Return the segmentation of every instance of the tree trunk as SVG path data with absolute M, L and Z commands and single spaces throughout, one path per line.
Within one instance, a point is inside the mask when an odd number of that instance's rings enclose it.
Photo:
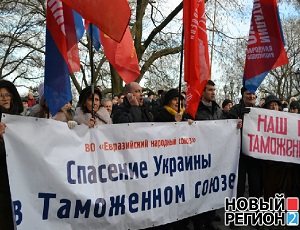
M 123 81 L 119 75 L 116 71 L 112 66 L 111 64 L 110 67 L 111 75 L 112 91 L 112 96 L 120 93 L 123 93 L 124 89 L 123 85 Z

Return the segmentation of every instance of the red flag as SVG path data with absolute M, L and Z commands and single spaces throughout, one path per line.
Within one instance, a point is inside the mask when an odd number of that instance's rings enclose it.
M 125 82 L 127 84 L 136 80 L 140 76 L 140 71 L 136 52 L 132 38 L 129 27 L 127 29 L 120 43 L 117 42 L 108 37 L 105 33 L 100 32 L 100 40 L 103 47 L 107 59 L 114 68 Z
M 86 19 L 88 20 L 96 26 L 102 31 L 110 37 L 116 41 L 120 42 L 125 32 L 129 22 L 131 14 L 130 8 L 127 0 L 96 0 L 98 1 L 92 0 L 61 0 L 65 3 L 80 14 Z
M 254 0 L 253 7 L 250 30 L 249 34 L 243 81 L 245 87 L 250 91 L 254 93 L 269 72 L 271 70 L 288 63 L 288 58 L 284 48 L 284 44 L 278 9 L 276 0 Z
M 208 49 L 208 45 L 206 29 L 206 21 L 204 0 L 184 0 L 183 11 L 184 37 L 184 78 L 187 85 L 187 107 L 186 109 L 187 113 L 194 117 L 198 108 L 201 99 L 201 95 L 205 87 L 207 82 L 210 78 L 210 67 Z

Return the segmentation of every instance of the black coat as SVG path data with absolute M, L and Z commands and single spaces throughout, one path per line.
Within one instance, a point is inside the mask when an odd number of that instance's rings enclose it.
M 9 230 L 14 229 L 13 225 L 12 204 L 8 176 L 6 160 L 6 155 L 5 144 L 3 138 L 0 138 L 0 230 Z M 10 110 L 0 106 L 0 120 L 1 122 L 2 113 L 12 114 L 15 115 L 19 115 L 23 110 L 23 105 L 19 94 L 16 88 L 13 83 L 5 80 L 0 80 L 0 88 L 6 88 L 12 95 Z
M 188 114 L 185 115 L 186 120 L 187 119 L 200 120 L 215 120 L 224 119 L 223 112 L 219 106 L 215 101 L 212 101 L 212 105 L 211 108 L 205 105 L 204 104 L 202 101 L 200 101 L 197 112 L 196 111 L 195 119 L 190 115 Z
M 168 109 L 165 109 L 164 107 L 159 110 L 155 120 L 157 122 L 176 122 L 175 119 L 175 115 L 170 114 L 167 110 Z
M 153 116 L 149 111 L 148 107 L 144 105 L 142 106 L 131 106 L 127 98 L 125 96 L 123 101 L 124 102 L 120 105 L 113 108 L 113 122 L 114 124 L 121 123 L 125 123 L 144 122 L 152 122 L 153 120 Z

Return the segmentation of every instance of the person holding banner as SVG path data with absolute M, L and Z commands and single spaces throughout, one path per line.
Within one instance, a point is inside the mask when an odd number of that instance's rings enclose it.
M 170 89 L 165 95 L 162 103 L 163 107 L 159 110 L 157 115 L 155 119 L 156 122 L 178 122 L 182 121 L 183 109 L 181 108 L 179 114 L 178 111 L 179 97 L 179 93 L 177 89 Z M 189 219 L 187 218 L 182 220 L 181 220 L 168 224 L 155 228 L 156 229 L 164 229 L 183 230 L 188 229 L 188 225 Z M 184 98 L 181 94 L 180 96 L 180 100 L 183 100 Z
M 82 90 L 80 94 L 78 103 L 79 107 L 76 108 L 74 119 L 79 125 L 83 124 L 88 126 L 92 128 L 96 125 L 108 124 L 112 124 L 112 120 L 111 120 L 109 112 L 104 107 L 100 107 L 100 105 L 102 97 L 101 91 L 97 88 L 94 89 L 94 108 L 91 106 L 93 106 L 92 99 L 93 95 L 92 94 L 92 90 L 91 86 L 89 86 Z M 94 118 L 92 114 L 92 113 L 94 112 Z
M 149 108 L 143 103 L 143 96 L 142 87 L 136 82 L 131 82 L 125 86 L 125 95 L 123 103 L 117 107 L 116 106 L 113 110 L 113 124 L 122 123 L 144 122 L 149 122 L 153 121 L 153 115 L 149 112 Z
M 157 115 L 155 119 L 156 122 L 178 122 L 182 121 L 183 109 L 181 108 L 179 114 L 178 111 L 179 98 L 179 94 L 178 90 L 174 89 L 170 89 L 165 95 L 163 103 L 163 107 L 159 110 Z M 180 96 L 180 100 L 183 100 L 184 98 L 181 94 Z
M 298 184 L 298 179 L 297 166 L 291 163 L 283 162 L 278 161 L 264 160 L 263 169 L 264 193 L 264 197 L 267 201 L 271 197 L 275 197 L 275 193 L 284 193 L 288 196 L 298 196 L 299 188 L 297 188 Z M 274 95 L 268 95 L 263 108 L 271 110 L 280 111 L 281 101 Z
M 198 106 L 198 109 L 194 118 L 189 114 L 185 114 L 185 118 L 187 118 L 190 125 L 195 120 L 215 120 L 224 119 L 223 112 L 219 106 L 215 101 L 215 84 L 212 80 L 208 80 L 207 84 L 206 85 L 202 94 L 201 100 Z M 216 228 L 212 225 L 213 220 L 217 219 L 221 218 L 220 217 L 216 215 L 216 211 L 212 210 L 204 213 L 201 213 L 191 218 L 194 225 L 194 229 L 207 229 L 212 230 Z
M 248 175 L 249 195 L 250 197 L 254 197 L 258 198 L 262 196 L 262 160 L 261 160 L 247 156 L 243 153 L 241 148 L 239 163 L 238 177 L 237 192 L 237 197 L 244 197 L 245 195 L 246 175 Z M 244 115 L 247 111 L 247 107 L 255 107 L 256 101 L 256 94 L 252 93 L 247 89 L 243 86 L 241 90 L 242 99 L 241 99 L 239 104 L 234 105 L 231 109 L 228 114 L 228 118 L 235 119 L 239 118 L 243 120 L 244 119 Z
M 5 134 L 5 129 L 6 125 L 2 122 L 0 122 L 0 229 L 3 230 L 10 230 L 14 229 L 14 222 L 12 204 L 8 176 L 6 160 L 6 154 L 4 141 L 3 136 L 4 132 Z M 0 113 L 1 111 L 0 121 L 3 113 L 6 113 L 16 115 L 20 115 L 23 110 L 23 106 L 21 98 L 14 84 L 8 81 L 4 80 L 0 80 Z

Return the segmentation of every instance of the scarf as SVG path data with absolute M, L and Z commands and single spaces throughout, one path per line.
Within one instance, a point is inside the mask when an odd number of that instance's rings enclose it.
M 170 114 L 175 116 L 178 112 L 170 107 L 166 105 L 164 107 Z M 180 108 L 180 114 L 183 114 L 183 110 L 184 109 Z

